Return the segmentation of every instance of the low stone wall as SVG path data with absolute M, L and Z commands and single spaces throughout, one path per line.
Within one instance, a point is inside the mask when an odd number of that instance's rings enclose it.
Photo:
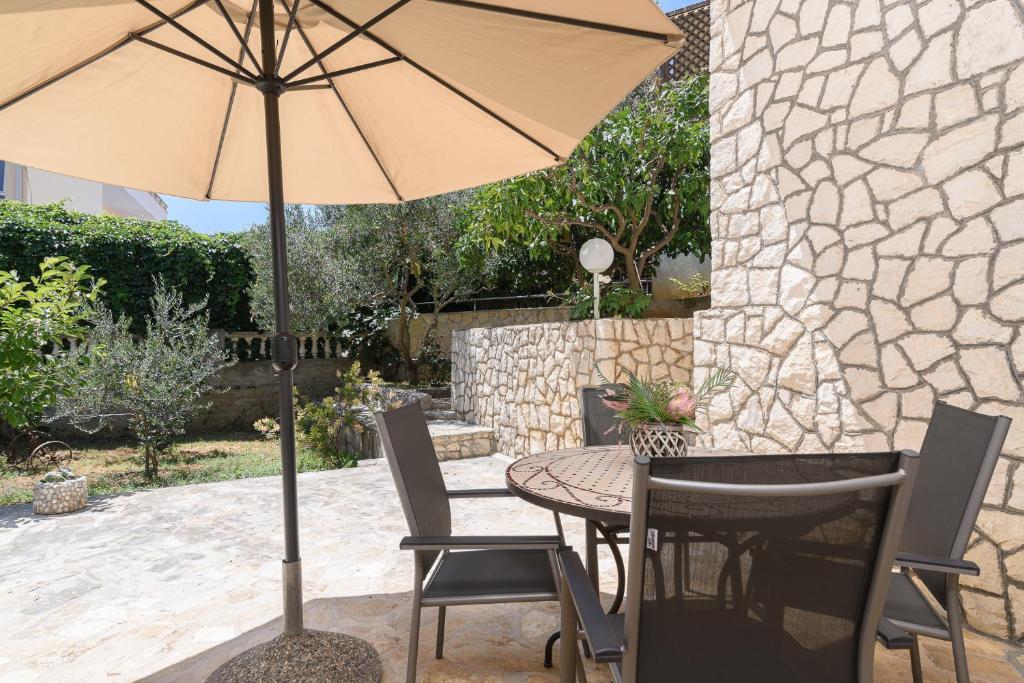
M 223 391 L 210 397 L 213 403 L 209 409 L 196 416 L 192 421 L 189 432 L 194 434 L 251 429 L 254 421 L 267 416 L 276 417 L 278 413 L 277 376 L 270 361 L 253 361 L 237 364 L 222 371 L 217 380 L 217 386 Z M 302 396 L 318 400 L 330 395 L 338 384 L 337 372 L 347 370 L 351 364 L 350 359 L 338 358 L 300 359 L 294 373 L 295 385 Z
M 440 313 L 438 323 L 438 343 L 443 354 L 450 355 L 452 335 L 454 331 L 473 328 L 489 328 L 550 322 L 567 321 L 572 308 L 566 307 L 504 309 Z M 417 356 L 432 318 L 432 314 L 422 314 L 413 320 L 410 329 L 413 356 Z M 393 344 L 397 344 L 397 322 L 392 322 L 387 331 L 388 336 Z
M 452 334 L 452 408 L 460 418 L 494 429 L 498 451 L 517 458 L 537 451 L 578 446 L 581 442 L 579 388 L 602 383 L 601 374 L 613 381 L 622 378 L 624 369 L 689 384 L 693 362 L 692 319 L 663 318 L 639 320 L 610 319 L 460 330 Z

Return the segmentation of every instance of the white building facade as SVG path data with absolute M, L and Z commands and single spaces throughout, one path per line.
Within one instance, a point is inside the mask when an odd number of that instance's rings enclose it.
M 95 215 L 108 214 L 151 220 L 163 220 L 167 218 L 167 206 L 157 194 L 58 174 L 9 162 L 0 161 L 0 199 L 10 199 L 32 204 L 63 203 L 67 208 Z

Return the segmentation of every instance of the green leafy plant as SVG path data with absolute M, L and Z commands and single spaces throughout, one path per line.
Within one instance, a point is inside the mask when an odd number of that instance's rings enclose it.
M 169 288 L 158 277 L 149 303 L 150 312 L 145 321 L 145 334 L 140 337 L 133 336 L 127 316 L 116 318 L 110 309 L 99 305 L 93 315 L 88 347 L 68 356 L 69 363 L 88 361 L 76 390 L 60 395 L 52 421 L 66 420 L 83 431 L 94 433 L 115 422 L 124 421 L 137 441 L 143 456 L 146 479 L 157 478 L 160 457 L 170 451 L 176 438 L 184 433 L 192 415 L 211 406 L 204 396 L 216 389 L 214 379 L 218 372 L 232 363 L 226 357 L 217 338 L 208 332 L 209 318 L 202 302 L 186 306 L 181 293 Z
M 628 281 L 630 287 L 639 290 L 645 271 L 662 256 L 689 253 L 702 257 L 710 251 L 710 145 L 707 77 L 702 76 L 643 89 L 606 117 L 581 142 L 565 164 L 480 188 L 472 204 L 474 236 L 491 249 L 510 241 L 527 245 L 534 256 L 557 254 L 575 260 L 581 242 L 590 237 L 602 237 L 610 242 L 619 260 L 616 268 Z M 585 283 L 585 274 L 578 268 L 577 279 Z
M 617 416 L 632 427 L 650 423 L 687 426 L 698 430 L 695 420 L 697 411 L 705 409 L 712 396 L 717 392 L 731 387 L 735 380 L 735 373 L 718 367 L 708 377 L 696 392 L 692 393 L 682 385 L 666 380 L 656 380 L 650 377 L 639 377 L 628 370 L 624 371 L 628 380 L 622 390 L 609 390 L 602 399 L 603 404 L 617 411 Z
M 76 266 L 63 257 L 46 258 L 38 267 L 39 274 L 24 282 L 15 271 L 0 271 L 0 447 L 12 463 L 27 456 L 31 448 L 17 448 L 19 434 L 36 427 L 42 420 L 45 412 L 54 403 L 61 392 L 71 390 L 77 382 L 79 364 L 62 362 L 64 339 L 81 339 L 85 333 L 85 321 L 104 284 L 103 279 L 93 280 L 86 266 Z
M 277 419 L 270 417 L 264 417 L 254 422 L 253 425 L 254 430 L 261 434 L 266 440 L 270 441 L 277 440 L 280 435 L 280 424 Z
M 600 301 L 600 312 L 602 317 L 627 318 L 639 319 L 643 318 L 652 301 L 652 297 L 644 292 L 621 284 L 615 284 L 609 291 L 602 293 Z M 583 287 L 576 290 L 569 295 L 566 302 L 572 307 L 570 318 L 574 320 L 581 320 L 593 318 L 593 294 L 591 289 Z
M 7 200 L 0 203 L 0 269 L 30 274 L 45 258 L 63 256 L 73 263 L 91 265 L 90 274 L 106 281 L 99 298 L 116 317 L 127 316 L 134 334 L 143 333 L 157 275 L 169 287 L 181 293 L 184 302 L 190 305 L 205 301 L 210 324 L 214 328 L 244 330 L 251 328 L 247 286 L 251 277 L 249 261 L 239 244 L 239 235 L 203 235 L 173 221 L 151 221 L 108 215 L 97 216 L 70 210 L 59 204 L 33 205 Z
M 340 468 L 356 466 L 357 456 L 342 450 L 340 436 L 342 430 L 364 431 L 364 427 L 360 418 L 369 412 L 394 407 L 392 398 L 379 373 L 372 370 L 363 375 L 360 364 L 357 360 L 344 372 L 337 372 L 339 383 L 333 395 L 318 401 L 309 400 L 297 394 L 296 425 L 299 440 L 318 456 Z
M 684 280 L 680 280 L 676 278 L 670 278 L 681 298 L 689 298 L 707 296 L 710 292 L 710 282 L 701 272 L 695 272 L 688 278 Z

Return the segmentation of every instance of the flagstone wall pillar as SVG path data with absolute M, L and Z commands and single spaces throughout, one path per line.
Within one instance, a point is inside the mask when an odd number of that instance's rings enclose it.
M 695 316 L 694 383 L 699 383 L 714 366 L 731 367 L 740 377 L 734 388 L 712 401 L 705 445 L 760 451 L 808 452 L 919 447 L 934 400 L 1012 417 L 1015 422 L 985 503 L 969 557 L 983 566 L 983 578 L 971 582 L 963 595 L 972 627 L 1003 638 L 1024 639 L 1024 296 L 1024 3 L 1017 0 L 712 0 L 711 84 L 712 138 L 712 309 Z

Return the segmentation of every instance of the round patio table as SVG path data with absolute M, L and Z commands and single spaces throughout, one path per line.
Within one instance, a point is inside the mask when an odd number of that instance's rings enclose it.
M 607 541 L 618 571 L 617 591 L 610 612 L 615 613 L 621 605 L 625 586 L 624 567 L 615 534 L 628 528 L 631 509 L 634 459 L 630 446 L 621 445 L 580 447 L 538 453 L 519 459 L 506 469 L 506 484 L 512 493 L 534 504 L 557 513 L 584 518 Z M 731 452 L 690 447 L 689 457 L 737 454 Z

